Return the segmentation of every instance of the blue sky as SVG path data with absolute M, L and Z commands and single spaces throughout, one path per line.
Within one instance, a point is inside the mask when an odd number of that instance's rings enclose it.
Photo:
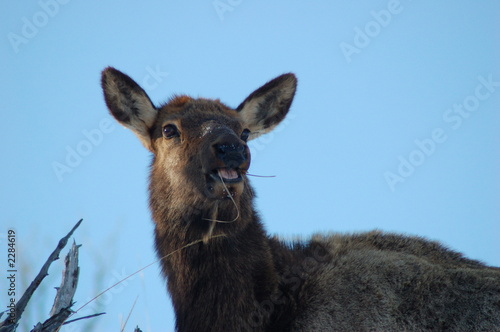
M 0 100 L 2 137 L 0 244 L 6 253 L 6 231 L 16 230 L 18 257 L 18 290 L 24 290 L 58 242 L 81 217 L 85 221 L 73 236 L 80 247 L 80 283 L 75 298 L 77 308 L 105 288 L 155 260 L 152 244 L 152 224 L 147 206 L 147 177 L 150 156 L 131 132 L 119 126 L 107 113 L 99 83 L 101 69 L 110 65 L 124 71 L 142 85 L 157 105 L 176 93 L 219 99 L 234 108 L 257 87 L 284 72 L 295 72 L 300 82 L 289 117 L 276 131 L 251 143 L 253 174 L 277 176 L 251 179 L 258 196 L 257 204 L 269 233 L 305 237 L 317 231 L 353 232 L 376 229 L 425 236 L 491 265 L 500 265 L 499 145 L 500 141 L 499 1 L 264 1 L 227 0 L 213 1 L 110 1 L 42 0 L 26 2 L 3 2 L 0 6 Z M 78 313 L 82 315 L 104 310 L 107 314 L 91 321 L 69 325 L 65 331 L 102 330 L 117 331 L 137 300 L 125 330 L 131 331 L 137 324 L 145 331 L 173 331 L 174 317 L 157 264 L 130 278 Z M 47 317 L 60 276 L 62 262 L 56 262 L 24 316 L 24 330 Z M 5 259 L 0 260 L 1 274 L 6 273 Z M 1 303 L 8 300 L 2 290 Z

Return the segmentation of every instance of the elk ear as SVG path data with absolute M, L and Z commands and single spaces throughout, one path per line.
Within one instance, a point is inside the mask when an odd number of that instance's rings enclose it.
M 152 151 L 152 145 L 149 131 L 155 121 L 157 114 L 157 110 L 144 90 L 133 80 L 129 76 L 111 67 L 107 67 L 102 73 L 101 83 L 104 94 L 105 100 L 110 112 L 119 123 L 132 130 L 137 136 L 145 147 Z
M 249 139 L 253 139 L 262 134 L 269 132 L 283 120 L 288 112 L 296 90 L 297 80 L 294 74 L 288 73 L 280 76 L 270 81 L 249 95 L 236 109 L 239 113 L 244 123 L 251 132 Z

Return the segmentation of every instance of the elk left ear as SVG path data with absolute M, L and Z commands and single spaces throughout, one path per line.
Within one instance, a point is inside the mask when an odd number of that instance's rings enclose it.
M 151 138 L 149 132 L 150 129 L 156 119 L 157 111 L 147 94 L 135 81 L 125 74 L 111 67 L 107 67 L 102 73 L 102 77 L 101 81 L 104 94 L 105 100 L 110 112 L 117 121 L 134 132 L 146 148 L 153 152 L 152 147 Z
M 262 134 L 269 132 L 283 120 L 288 112 L 290 107 L 296 90 L 297 80 L 294 74 L 288 73 L 280 76 L 272 80 L 261 87 L 248 96 L 236 109 L 239 113 L 244 124 L 251 132 L 249 139 L 253 139 Z

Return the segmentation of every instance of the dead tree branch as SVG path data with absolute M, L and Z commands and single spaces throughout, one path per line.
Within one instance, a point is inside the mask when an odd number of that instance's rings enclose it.
M 60 240 L 55 250 L 51 254 L 35 278 L 31 283 L 19 301 L 16 303 L 15 316 L 8 315 L 4 321 L 0 323 L 0 332 L 13 332 L 17 327 L 20 319 L 29 301 L 37 288 L 48 274 L 49 267 L 55 260 L 59 259 L 59 254 L 66 245 L 73 232 L 79 227 L 83 219 L 80 219 L 67 235 Z M 70 308 L 64 308 L 57 315 L 58 317 L 52 317 L 44 323 L 44 324 L 53 318 L 61 319 L 64 315 L 59 316 L 60 313 L 67 311 L 71 314 Z

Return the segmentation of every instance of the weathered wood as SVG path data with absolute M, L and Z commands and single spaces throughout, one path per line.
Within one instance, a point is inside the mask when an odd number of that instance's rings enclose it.
M 77 246 L 74 242 L 70 251 L 67 255 L 65 259 L 65 267 L 62 274 L 62 278 L 61 285 L 58 289 L 50 315 L 51 316 L 55 315 L 59 313 L 61 309 L 68 308 L 71 306 L 75 292 L 77 287 L 79 275 L 78 258 L 78 248 L 81 246 Z
M 73 297 L 75 293 L 78 282 L 79 273 L 78 260 L 78 248 L 81 247 L 74 242 L 70 250 L 65 258 L 65 267 L 62 274 L 61 286 L 57 288 L 57 292 L 52 309 L 50 313 L 50 318 L 46 320 L 43 324 L 38 323 L 31 332 L 57 332 L 73 312 L 70 308 L 73 304 Z

